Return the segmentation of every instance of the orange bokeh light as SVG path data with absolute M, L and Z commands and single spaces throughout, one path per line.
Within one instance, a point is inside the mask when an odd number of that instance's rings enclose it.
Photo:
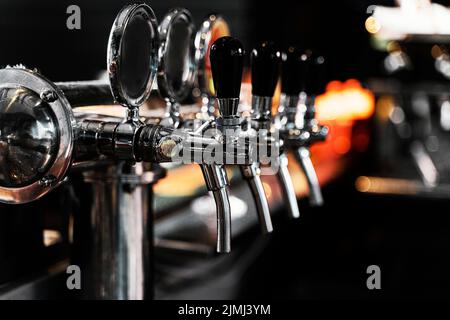
M 344 82 L 336 81 L 332 81 L 327 85 L 325 94 L 317 96 L 316 101 L 316 113 L 319 121 L 333 120 L 342 121 L 350 121 L 367 119 L 371 117 L 375 109 L 375 99 L 373 94 L 370 90 L 363 88 L 358 80 L 351 79 Z

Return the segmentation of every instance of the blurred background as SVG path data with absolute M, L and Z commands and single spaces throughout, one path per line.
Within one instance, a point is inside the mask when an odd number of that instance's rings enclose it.
M 265 185 L 273 212 L 275 231 L 270 237 L 262 237 L 254 220 L 235 227 L 236 238 L 232 254 L 227 256 L 215 256 L 210 249 L 214 233 L 205 226 L 186 225 L 201 205 L 197 200 L 206 193 L 199 169 L 174 169 L 156 188 L 156 233 L 155 274 L 157 299 L 284 298 L 296 299 L 319 298 L 450 298 L 450 280 L 447 276 L 450 265 L 450 58 L 448 51 L 450 33 L 437 17 L 448 23 L 450 1 L 434 1 L 443 6 L 426 10 L 427 1 L 414 1 L 417 10 L 424 10 L 425 21 L 406 19 L 403 24 L 398 13 L 388 11 L 400 4 L 394 1 L 345 0 L 341 1 L 308 0 L 263 2 L 254 0 L 156 0 L 148 2 L 160 20 L 171 7 L 186 7 L 192 14 L 197 26 L 208 13 L 222 13 L 229 21 L 232 34 L 242 40 L 248 52 L 258 41 L 270 39 L 285 47 L 292 45 L 315 50 L 326 56 L 328 68 L 323 80 L 329 85 L 317 100 L 317 118 L 330 127 L 329 140 L 311 149 L 324 194 L 325 206 L 312 209 L 308 204 L 305 180 L 296 164 L 291 164 L 303 218 L 295 221 L 287 219 L 278 188 L 267 176 Z M 0 66 L 19 64 L 38 69 L 52 81 L 95 79 L 105 69 L 108 34 L 116 14 L 128 1 L 109 0 L 57 1 L 2 0 L 0 4 Z M 39 268 L 45 268 L 67 255 L 69 236 L 60 228 L 53 243 L 54 230 L 68 222 L 61 218 L 49 218 L 46 213 L 31 215 L 29 209 L 50 206 L 53 198 L 64 204 L 63 189 L 59 194 L 19 208 L 0 206 L 0 287 L 5 293 L 11 282 L 27 278 Z M 81 30 L 68 31 L 66 27 L 66 7 L 76 3 L 81 9 Z M 368 290 L 366 269 L 370 264 L 381 267 L 381 290 Z M 236 181 L 234 192 L 250 207 L 251 199 Z M 171 244 L 181 242 L 198 244 L 188 250 L 174 249 Z M 383 6 L 384 10 L 372 11 L 373 5 Z M 47 286 L 42 294 L 52 296 Z M 431 35 L 427 24 L 434 26 Z M 408 7 L 408 0 L 399 2 Z
M 197 26 L 209 12 L 219 12 L 229 19 L 233 35 L 240 38 L 249 51 L 255 43 L 261 40 L 274 39 L 281 47 L 294 44 L 319 50 L 329 57 L 332 67 L 331 77 L 337 80 L 364 77 L 378 72 L 376 54 L 369 48 L 369 37 L 363 24 L 368 16 L 367 9 L 372 4 L 395 5 L 395 1 L 369 1 L 345 0 L 338 3 L 323 1 L 289 1 L 281 0 L 274 3 L 262 4 L 258 1 L 218 0 L 213 2 L 205 0 L 148 1 L 160 20 L 169 9 L 175 7 L 184 7 L 190 9 Z M 0 65 L 23 63 L 31 67 L 37 67 L 53 81 L 92 79 L 105 68 L 106 45 L 110 28 L 116 14 L 127 1 L 109 0 L 86 1 L 56 1 L 45 0 L 37 2 L 25 0 L 12 1 L 6 0 L 1 3 L 0 22 L 1 26 L 0 35 L 4 42 L 0 56 Z M 80 6 L 82 13 L 82 29 L 71 32 L 66 28 L 66 8 L 72 4 Z

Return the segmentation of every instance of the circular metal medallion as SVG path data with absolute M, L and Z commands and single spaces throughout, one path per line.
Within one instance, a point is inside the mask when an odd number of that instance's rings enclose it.
M 190 12 L 187 9 L 177 8 L 170 11 L 164 18 L 158 28 L 160 41 L 158 77 L 158 87 L 163 98 L 178 102 L 184 99 L 188 94 L 194 83 L 196 68 L 195 52 L 193 47 L 194 37 L 194 26 Z
M 158 30 L 157 21 L 153 11 L 147 4 L 133 4 L 125 7 L 120 11 L 115 20 L 110 33 L 108 45 L 107 66 L 110 82 L 111 90 L 115 100 L 122 105 L 132 108 L 137 108 L 145 102 L 150 94 L 152 85 L 157 72 L 158 62 Z

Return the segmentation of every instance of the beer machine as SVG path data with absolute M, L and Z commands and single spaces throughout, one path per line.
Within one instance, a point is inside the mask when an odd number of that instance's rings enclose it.
M 64 203 L 55 209 L 63 215 L 69 215 L 65 210 L 73 207 L 75 213 L 66 220 L 70 222 L 67 240 L 70 244 L 69 264 L 79 266 L 83 277 L 83 289 L 79 299 L 153 299 L 154 271 L 154 231 L 153 186 L 167 175 L 167 162 L 176 166 L 198 164 L 201 168 L 205 185 L 215 201 L 217 217 L 217 253 L 226 253 L 231 251 L 233 210 L 229 196 L 230 185 L 226 168 L 237 166 L 253 197 L 253 204 L 264 234 L 273 230 L 269 205 L 261 178 L 261 171 L 268 169 L 277 177 L 290 218 L 300 217 L 295 187 L 288 168 L 288 153 L 292 152 L 304 171 L 309 185 L 311 205 L 321 205 L 323 201 L 317 177 L 310 158 L 310 144 L 326 139 L 328 128 L 319 124 L 314 116 L 314 96 L 320 90 L 313 80 L 324 62 L 323 57 L 291 47 L 284 52 L 269 40 L 261 43 L 250 52 L 252 96 L 250 112 L 244 115 L 240 101 L 245 50 L 241 42 L 232 37 L 225 18 L 216 14 L 208 15 L 197 32 L 188 9 L 172 9 L 159 24 L 151 7 L 143 3 L 127 5 L 119 12 L 111 28 L 107 51 L 107 81 L 51 82 L 36 70 L 21 66 L 9 66 L 0 70 L 0 200 L 8 211 L 64 191 Z M 146 108 L 156 100 L 164 101 L 165 109 L 163 117 L 146 117 Z M 281 96 L 277 114 L 273 116 L 273 98 L 281 70 Z M 183 104 L 188 99 L 194 102 L 193 118 L 183 114 Z

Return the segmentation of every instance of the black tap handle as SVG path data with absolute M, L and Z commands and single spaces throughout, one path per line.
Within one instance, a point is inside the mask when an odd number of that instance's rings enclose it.
M 277 46 L 272 42 L 264 41 L 252 50 L 251 55 L 251 68 L 252 90 L 253 95 L 268 97 L 272 97 L 274 94 L 279 75 L 281 58 L 281 53 Z
M 326 61 L 324 56 L 318 54 L 310 51 L 307 51 L 306 53 L 308 57 L 308 63 L 306 68 L 305 86 L 304 90 L 307 94 L 309 96 L 313 98 L 318 95 L 323 93 L 325 91 L 326 83 Z M 304 117 L 307 121 L 315 118 L 315 106 L 314 102 L 307 104 L 307 109 Z
M 306 60 L 308 57 L 301 52 L 298 48 L 294 47 L 289 47 L 282 55 L 282 76 L 281 80 L 282 88 L 282 93 L 285 93 L 287 95 L 298 95 L 305 87 L 305 73 L 307 66 Z
M 307 53 L 308 59 L 308 65 L 306 69 L 305 87 L 305 91 L 307 94 L 317 96 L 325 91 L 327 77 L 326 72 L 326 60 L 324 56 L 310 51 Z
M 220 99 L 229 98 L 239 98 L 242 78 L 244 54 L 244 50 L 243 46 L 239 40 L 232 37 L 227 36 L 220 38 L 213 43 L 210 49 L 210 60 L 214 85 L 216 93 L 216 97 Z

